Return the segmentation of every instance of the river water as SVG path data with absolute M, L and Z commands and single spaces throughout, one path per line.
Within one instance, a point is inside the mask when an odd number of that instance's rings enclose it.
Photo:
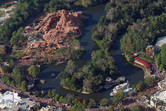
M 65 95 L 69 93 L 71 93 L 88 99 L 91 98 L 96 100 L 99 101 L 103 98 L 110 98 L 109 94 L 112 90 L 113 89 L 104 90 L 106 91 L 97 92 L 88 95 L 84 94 L 78 93 L 68 90 L 65 89 L 60 86 L 60 80 L 57 76 L 53 78 L 51 78 L 51 74 L 54 73 L 58 75 L 61 71 L 63 71 L 66 65 L 66 63 L 55 66 L 54 64 L 45 66 L 42 70 L 42 72 L 39 77 L 41 79 L 46 80 L 46 83 L 43 85 L 38 85 L 42 88 L 39 89 L 43 90 L 56 89 L 56 93 L 60 94 L 61 95 Z M 80 67 L 81 67 L 91 60 L 91 55 L 92 51 L 96 48 L 96 44 L 95 43 L 91 38 L 92 33 L 91 31 L 94 25 L 95 26 L 97 24 L 101 16 L 105 15 L 104 9 L 105 5 L 106 4 L 101 4 L 103 5 L 99 5 L 91 7 L 83 11 L 89 18 L 87 24 L 84 29 L 82 37 L 80 39 L 81 45 L 85 48 L 86 52 L 82 58 L 81 60 L 76 61 L 77 66 Z M 120 38 L 114 42 L 114 45 L 112 49 L 112 55 L 114 58 L 117 64 L 119 70 L 121 74 L 125 76 L 129 81 L 131 85 L 138 83 L 141 80 L 143 80 L 144 74 L 143 70 L 132 65 L 128 63 L 122 55 L 121 53 L 120 46 Z

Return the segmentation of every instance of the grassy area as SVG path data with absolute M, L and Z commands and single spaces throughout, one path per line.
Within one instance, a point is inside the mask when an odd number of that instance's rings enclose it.
M 150 63 L 153 61 L 150 59 L 149 59 L 142 57 L 138 57 Z

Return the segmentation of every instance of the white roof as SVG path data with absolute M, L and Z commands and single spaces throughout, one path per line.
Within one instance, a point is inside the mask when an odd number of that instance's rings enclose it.
M 13 93 L 15 92 L 6 91 L 8 92 L 4 93 L 4 95 L 0 97 L 0 105 L 6 107 L 11 108 L 11 105 L 14 103 L 22 101 L 21 100 L 21 99 L 18 95 L 18 93 Z
M 159 47 L 161 47 L 165 42 L 166 44 L 166 36 L 162 37 L 158 38 L 158 39 L 155 45 Z
M 158 92 L 153 95 L 152 98 L 159 101 L 164 101 L 162 102 L 166 103 L 166 91 L 161 91 L 163 92 Z

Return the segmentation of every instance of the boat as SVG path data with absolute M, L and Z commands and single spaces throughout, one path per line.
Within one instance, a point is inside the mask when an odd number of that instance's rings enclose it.
M 125 83 L 121 84 L 114 87 L 112 93 L 111 91 L 110 96 L 112 96 L 116 95 L 119 91 L 124 90 L 129 87 L 129 82 L 128 81 Z

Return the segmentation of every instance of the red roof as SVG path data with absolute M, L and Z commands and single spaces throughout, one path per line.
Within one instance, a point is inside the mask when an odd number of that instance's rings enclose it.
M 10 5 L 15 4 L 18 2 L 16 1 L 12 1 L 7 3 L 6 4 L 6 5 Z
M 146 61 L 137 57 L 134 59 L 140 62 L 145 65 L 147 69 L 150 69 L 151 68 L 150 64 Z

